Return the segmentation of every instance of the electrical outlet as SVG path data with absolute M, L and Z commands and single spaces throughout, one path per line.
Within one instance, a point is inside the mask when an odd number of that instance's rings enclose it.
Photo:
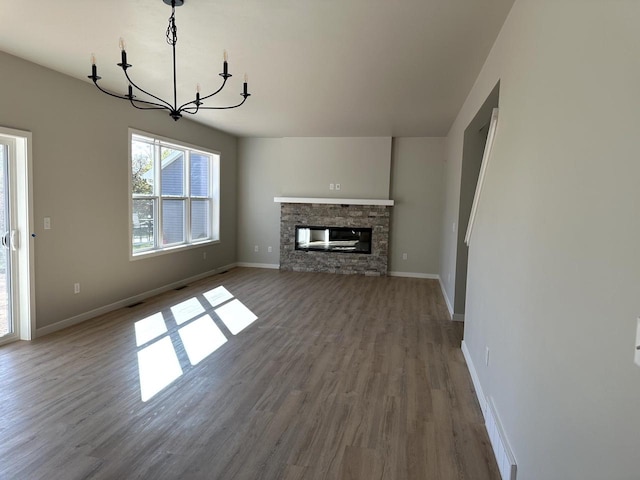
M 335 190 L 339 190 L 341 189 L 341 185 L 340 183 L 336 183 L 335 188 L 337 189 Z
M 47 230 L 51 229 L 51 218 L 49 217 L 44 217 L 44 229 Z
M 486 346 L 485 349 L 485 362 L 486 366 L 489 366 L 489 361 L 490 351 L 488 346 Z
M 268 246 L 268 253 L 272 253 L 272 247 L 270 246 Z
M 260 246 L 256 245 L 254 247 L 254 252 L 259 252 L 259 247 Z
M 76 294 L 80 293 L 80 283 L 74 283 L 74 294 Z
M 407 253 L 403 253 L 402 255 L 402 259 L 405 260 L 407 260 L 408 256 Z

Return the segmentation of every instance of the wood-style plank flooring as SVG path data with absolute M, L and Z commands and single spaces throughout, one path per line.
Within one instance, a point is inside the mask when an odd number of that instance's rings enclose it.
M 298 273 L 239 268 L 150 299 L 137 306 L 122 309 L 30 342 L 19 342 L 0 347 L 0 479 L 88 479 L 361 479 L 498 480 L 498 473 L 461 351 L 462 325 L 448 320 L 438 283 L 433 280 Z M 160 341 L 177 355 L 182 375 L 146 402 L 141 401 L 138 353 Z M 192 298 L 213 319 L 200 321 L 221 331 L 227 341 L 195 366 L 191 364 L 179 329 L 193 324 L 198 308 L 173 314 L 170 308 Z M 211 289 L 222 286 L 259 318 L 234 336 L 211 306 Z M 135 323 L 156 314 L 156 324 L 166 325 L 167 332 L 140 346 L 136 345 Z M 164 374 L 173 370 L 160 357 L 155 363 Z M 212 335 L 211 327 L 199 336 L 206 342 Z

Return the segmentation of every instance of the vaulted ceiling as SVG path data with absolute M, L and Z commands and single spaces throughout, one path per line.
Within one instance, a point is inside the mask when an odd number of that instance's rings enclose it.
M 241 91 L 243 73 L 248 73 L 250 97 L 242 108 L 231 110 L 200 112 L 192 119 L 239 136 L 445 136 L 478 74 L 514 0 L 188 0 L 175 10 L 178 33 L 177 57 L 178 103 L 184 103 L 194 97 L 196 83 L 201 83 L 203 94 L 219 88 L 223 49 L 229 52 L 229 71 L 234 75 L 216 103 L 236 103 Z M 172 98 L 171 48 L 164 39 L 171 8 L 161 0 L 0 0 L 0 50 L 90 83 L 90 54 L 95 53 L 102 85 L 125 94 L 126 87 L 121 70 L 114 65 L 120 61 L 119 38 L 125 38 L 132 79 L 142 87 L 165 98 Z

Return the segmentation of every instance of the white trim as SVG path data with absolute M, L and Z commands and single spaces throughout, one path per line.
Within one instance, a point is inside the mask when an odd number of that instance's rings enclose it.
M 211 245 L 220 244 L 220 240 L 210 240 L 202 242 L 189 244 L 181 244 L 153 250 L 147 250 L 131 255 L 130 251 L 130 261 L 142 260 L 142 259 L 155 257 L 171 253 L 185 251 Z
M 515 457 L 512 451 L 498 414 L 495 404 L 492 398 L 486 397 L 483 391 L 478 374 L 464 339 L 461 344 L 461 349 L 471 377 L 477 399 L 481 409 L 485 423 L 485 428 L 490 439 L 490 442 L 503 480 L 515 480 L 517 469 Z
M 133 261 L 186 250 L 220 242 L 220 169 L 222 158 L 221 152 L 203 147 L 128 127 L 128 170 L 129 240 L 129 260 Z M 151 142 L 154 148 L 154 167 L 155 177 L 154 182 L 156 186 L 161 186 L 162 160 L 158 169 L 155 163 L 155 159 L 159 157 L 161 147 L 169 147 L 184 151 L 185 163 L 185 191 L 188 195 L 174 198 L 185 202 L 184 217 L 185 230 L 184 235 L 185 241 L 165 247 L 152 248 L 140 251 L 134 252 L 131 242 L 133 235 L 133 228 L 132 220 L 134 200 L 153 200 L 156 204 L 154 218 L 155 223 L 154 244 L 162 245 L 162 207 L 163 199 L 170 198 L 159 193 L 146 197 L 133 197 L 131 174 L 132 168 L 132 146 L 135 136 L 141 138 L 146 142 Z M 189 240 L 191 233 L 191 202 L 200 198 L 191 196 L 189 183 L 190 175 L 190 153 L 200 153 L 211 157 L 209 186 L 210 192 L 209 200 L 211 209 L 209 219 L 211 225 L 210 238 L 195 241 Z
M 487 168 L 492 151 L 497 127 L 499 108 L 493 108 L 488 135 L 483 155 L 482 161 L 475 192 L 473 202 L 466 233 L 465 238 L 466 245 L 469 245 L 471 235 L 481 194 Z
M 274 203 L 294 203 L 319 204 L 366 205 L 389 206 L 394 206 L 394 200 L 382 199 L 357 199 L 335 198 L 325 198 L 303 197 L 274 197 Z
M 464 339 L 461 344 L 461 349 L 467 365 L 473 384 L 478 402 L 479 402 L 483 416 L 486 421 L 487 413 L 487 405 L 486 398 L 483 392 L 478 375 L 467 346 Z
M 517 463 L 509 443 L 501 421 L 493 398 L 487 396 L 487 415 L 485 418 L 485 425 L 498 467 L 502 480 L 516 480 L 517 470 Z
M 171 283 L 167 285 L 150 290 L 107 305 L 86 312 L 57 322 L 51 325 L 39 328 L 35 331 L 37 338 L 75 325 L 96 317 L 141 301 L 184 285 L 228 270 L 233 268 L 237 265 L 235 263 L 220 267 L 209 271 Z
M 443 296 L 451 319 L 453 319 L 453 314 L 454 316 L 452 304 L 449 299 L 444 285 L 442 280 L 439 276 L 438 278 Z
M 0 135 L 13 138 L 17 156 L 14 175 L 18 192 L 21 197 L 17 199 L 17 206 L 16 227 L 18 231 L 17 271 L 18 273 L 17 288 L 20 298 L 12 300 L 16 303 L 15 309 L 17 313 L 16 326 L 19 339 L 24 340 L 32 340 L 36 333 L 35 284 L 34 249 L 34 239 L 31 235 L 34 231 L 33 205 L 32 152 L 32 132 L 8 128 L 0 126 Z
M 439 280 L 439 274 L 418 273 L 410 272 L 388 271 L 387 275 L 393 277 L 419 278 L 426 279 L 434 279 Z
M 246 262 L 237 262 L 234 266 L 240 267 L 253 268 L 274 269 L 279 269 L 281 265 L 277 264 L 258 263 Z
M 452 316 L 451 320 L 453 321 L 460 322 L 464 322 L 465 318 L 465 316 L 464 314 L 460 314 L 454 313 Z

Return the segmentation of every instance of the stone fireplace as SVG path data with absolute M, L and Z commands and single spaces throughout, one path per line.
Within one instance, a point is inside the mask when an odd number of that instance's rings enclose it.
M 280 269 L 287 271 L 338 273 L 344 274 L 387 275 L 390 211 L 394 201 L 388 200 L 307 199 L 287 198 L 275 198 L 275 202 L 281 202 L 280 237 Z M 296 249 L 296 228 L 296 227 L 313 226 L 362 229 L 371 229 L 370 247 L 371 253 L 306 249 Z

